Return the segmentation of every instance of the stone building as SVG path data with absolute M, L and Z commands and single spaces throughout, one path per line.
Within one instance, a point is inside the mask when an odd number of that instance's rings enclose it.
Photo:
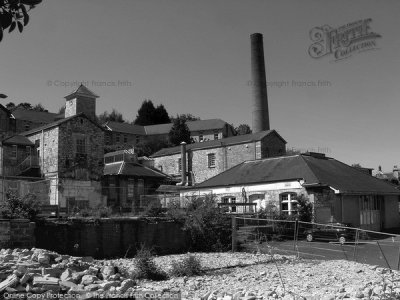
M 116 210 L 139 212 L 144 205 L 143 202 L 148 200 L 148 195 L 155 194 L 156 189 L 161 185 L 170 181 L 169 176 L 155 169 L 140 163 L 137 156 L 132 149 L 112 152 L 104 155 L 104 169 L 102 181 L 103 193 L 107 198 L 107 206 L 112 207 Z
M 315 221 L 320 223 L 335 222 L 349 223 L 356 227 L 373 230 L 395 228 L 400 226 L 399 210 L 398 206 L 400 191 L 397 187 L 387 182 L 380 180 L 365 172 L 319 153 L 308 153 L 299 155 L 263 159 L 244 162 L 214 177 L 195 186 L 180 190 L 181 196 L 189 199 L 194 196 L 214 195 L 219 203 L 227 205 L 232 213 L 243 212 L 244 208 L 252 209 L 248 204 L 254 203 L 257 209 L 275 209 L 280 213 L 293 214 L 297 209 L 297 196 L 304 195 L 313 205 Z
M 42 177 L 50 181 L 50 204 L 57 205 L 62 209 L 66 209 L 69 202 L 81 207 L 89 206 L 93 207 L 104 203 L 101 188 L 101 178 L 103 174 L 104 134 L 104 129 L 91 118 L 86 115 L 95 116 L 95 112 L 89 110 L 95 109 L 93 102 L 98 96 L 81 85 L 76 91 L 66 97 L 67 105 L 66 118 L 58 120 L 22 133 L 27 138 L 33 143 L 39 162 Z M 88 106 L 84 103 L 89 100 Z
M 184 177 L 185 184 L 194 185 L 202 182 L 222 172 L 247 160 L 251 160 L 284 155 L 286 142 L 275 130 L 268 130 L 252 134 L 228 137 L 223 139 L 191 144 L 186 146 L 185 160 L 187 181 Z M 154 162 L 154 166 L 163 172 L 175 178 L 182 178 L 182 158 L 181 147 L 166 148 L 159 151 L 152 155 Z
M 118 145 L 125 146 L 123 145 L 135 146 L 139 143 L 151 138 L 158 139 L 168 140 L 169 133 L 172 127 L 172 123 L 146 126 L 133 125 L 133 124 L 109 121 L 103 125 L 106 130 L 106 145 Z M 229 137 L 234 135 L 234 130 L 232 126 L 224 121 L 219 119 L 211 119 L 205 120 L 189 121 L 186 123 L 191 133 L 191 139 L 195 142 L 203 142 L 213 140 L 218 140 L 224 138 Z
M 19 133 L 33 129 L 53 122 L 64 118 L 64 115 L 56 114 L 57 113 L 44 112 L 32 110 L 25 109 L 21 107 L 18 107 L 12 110 L 12 114 L 15 119 L 16 126 L 15 127 L 15 133 Z
M 16 128 L 16 122 L 15 118 L 9 110 L 2 105 L 0 103 L 0 140 L 2 140 L 7 137 L 12 135 L 15 134 Z

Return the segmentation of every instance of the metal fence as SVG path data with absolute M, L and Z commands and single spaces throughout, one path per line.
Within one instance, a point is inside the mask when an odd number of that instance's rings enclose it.
M 294 255 L 300 258 L 332 260 L 337 259 L 343 259 L 399 270 L 400 266 L 400 235 L 360 229 L 336 223 L 323 224 L 294 221 L 266 219 L 262 219 L 249 217 L 233 217 L 232 248 L 237 251 L 269 253 L 272 254 Z

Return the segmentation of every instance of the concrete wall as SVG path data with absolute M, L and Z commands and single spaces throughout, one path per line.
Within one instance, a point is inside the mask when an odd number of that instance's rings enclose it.
M 25 219 L 16 219 L 12 220 L 0 219 L 0 248 L 31 248 L 35 246 L 35 223 Z
M 174 222 L 164 221 L 163 220 L 151 221 L 144 219 L 102 219 L 87 221 L 78 219 L 74 221 L 64 222 L 49 221 L 36 223 L 36 247 L 56 251 L 60 253 L 81 256 L 92 256 L 96 258 L 110 258 L 126 256 L 133 257 L 138 249 L 143 245 L 147 247 L 152 248 L 159 254 L 183 253 L 189 249 L 189 236 L 181 229 L 182 225 Z

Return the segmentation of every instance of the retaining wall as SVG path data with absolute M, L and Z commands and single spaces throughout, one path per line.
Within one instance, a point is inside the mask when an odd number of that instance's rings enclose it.
M 11 220 L 7 219 L 0 219 L 0 248 L 31 248 L 35 246 L 35 223 L 30 221 L 26 219 L 15 219 Z
M 182 225 L 175 222 L 162 220 L 154 220 L 135 218 L 127 218 L 109 219 L 108 218 L 91 220 L 79 219 L 65 221 L 53 220 L 45 220 L 36 222 L 36 247 L 55 251 L 59 253 L 80 256 L 92 256 L 95 258 L 133 257 L 142 245 L 153 249 L 159 255 L 163 254 L 184 253 L 189 249 L 189 236 L 181 229 Z

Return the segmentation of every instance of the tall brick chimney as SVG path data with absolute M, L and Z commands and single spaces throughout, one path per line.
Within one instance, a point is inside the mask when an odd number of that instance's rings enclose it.
M 268 104 L 267 89 L 265 67 L 263 44 L 263 37 L 261 33 L 255 33 L 250 35 L 251 41 L 251 62 L 252 84 L 252 96 L 253 100 L 252 105 L 252 129 L 254 133 L 270 129 L 269 115 Z

